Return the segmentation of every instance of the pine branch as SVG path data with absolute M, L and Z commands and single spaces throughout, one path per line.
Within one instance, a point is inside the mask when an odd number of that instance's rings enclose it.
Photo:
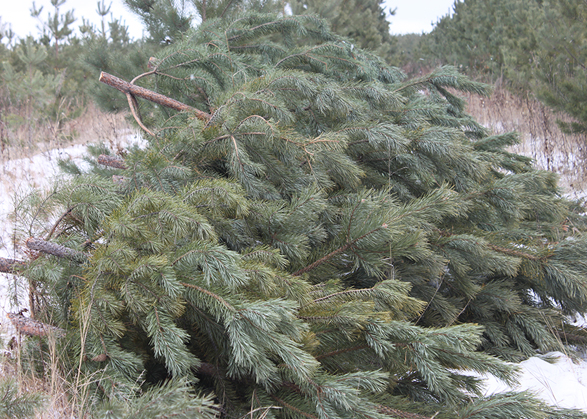
M 372 230 L 348 242 L 344 245 L 338 248 L 307 266 L 293 273 L 292 272 L 292 276 L 299 276 L 305 273 L 310 271 L 326 262 L 336 255 L 345 251 L 354 246 L 357 242 L 378 231 L 382 228 L 387 228 L 383 224 L 382 226 Z
M 359 350 L 368 349 L 369 345 L 364 344 L 366 345 L 361 345 L 349 348 L 347 348 L 330 352 L 315 356 L 316 359 L 319 360 L 325 358 L 342 354 Z
M 197 118 L 206 122 L 210 120 L 211 115 L 207 113 L 192 107 L 176 100 L 150 90 L 130 83 L 110 74 L 101 71 L 99 81 L 117 89 L 118 90 L 126 94 L 143 98 L 163 106 L 171 108 L 180 111 L 185 111 L 194 112 Z
M 8 273 L 15 274 L 18 270 L 18 268 L 24 266 L 25 262 L 23 261 L 13 259 L 9 259 L 0 257 L 0 272 L 4 273 Z
M 113 183 L 115 184 L 122 185 L 126 182 L 127 178 L 123 176 L 115 175 L 113 175 L 112 178 Z
M 48 254 L 63 258 L 69 259 L 75 261 L 85 260 L 87 257 L 87 255 L 83 253 L 67 247 L 41 239 L 31 237 L 26 241 L 26 245 L 29 249 L 42 252 Z
M 435 417 L 435 414 L 432 418 L 425 416 L 396 409 L 393 409 L 379 404 L 378 409 L 379 413 L 391 416 L 395 418 L 402 419 L 431 419 Z
M 7 313 L 7 316 L 10 320 L 18 332 L 30 336 L 46 336 L 53 335 L 59 337 L 64 337 L 66 333 L 63 329 L 53 326 L 44 323 L 30 318 L 25 317 L 19 313 Z
M 98 158 L 98 163 L 107 166 L 114 168 L 125 170 L 127 167 L 123 160 L 117 157 L 101 154 Z
M 526 252 L 521 251 L 507 248 L 499 246 L 489 243 L 485 245 L 490 249 L 497 252 L 512 256 L 523 258 L 534 261 L 544 261 L 549 258 L 546 256 L 539 257 Z M 439 229 L 434 229 L 443 237 L 450 237 L 454 235 L 450 232 Z
M 584 344 L 587 344 L 587 337 L 577 334 L 567 332 L 563 330 L 563 331 L 556 330 L 555 333 L 557 337 L 563 341 L 568 342 Z
M 535 261 L 542 261 L 546 258 L 542 257 L 539 257 L 532 255 L 528 253 L 515 250 L 502 247 L 496 245 L 488 244 L 487 246 L 494 251 L 506 254 L 512 256 L 524 258 Z
M 288 403 L 278 397 L 274 395 L 270 395 L 270 397 L 280 405 L 289 409 L 296 413 L 305 417 L 309 419 L 318 419 L 318 417 L 303 411 Z

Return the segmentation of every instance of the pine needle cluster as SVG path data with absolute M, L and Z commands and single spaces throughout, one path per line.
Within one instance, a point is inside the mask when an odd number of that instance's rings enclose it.
M 195 404 L 225 417 L 344 418 L 420 417 L 450 418 L 581 417 L 576 413 L 547 408 L 524 393 L 483 397 L 480 379 L 470 373 L 491 374 L 509 383 L 515 382 L 515 368 L 504 362 L 583 342 L 586 333 L 569 325 L 566 316 L 587 311 L 585 224 L 580 207 L 562 197 L 554 174 L 535 170 L 528 159 L 505 150 L 518 140 L 514 134 L 492 136 L 466 113 L 459 91 L 487 94 L 487 88 L 446 67 L 409 81 L 401 72 L 331 32 L 325 22 L 317 18 L 250 14 L 231 21 L 209 20 L 151 60 L 152 70 L 136 82 L 201 111 L 175 112 L 146 102 L 139 107 L 143 121 L 155 134 L 144 148 L 129 149 L 120 168 L 102 167 L 89 157 L 89 170 L 67 165 L 74 178 L 57 183 L 49 197 L 31 199 L 22 218 L 29 233 L 75 250 L 76 258 L 35 255 L 21 273 L 34 285 L 40 304 L 37 313 L 68 331 L 62 347 L 80 374 L 91 378 L 94 398 L 124 401 L 167 380 L 183 380 L 181 385 L 193 388 Z M 41 217 L 58 221 L 42 224 Z

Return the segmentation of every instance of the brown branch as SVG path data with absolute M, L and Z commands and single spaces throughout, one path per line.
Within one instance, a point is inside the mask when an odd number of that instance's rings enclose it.
M 180 282 L 180 284 L 188 288 L 194 289 L 209 296 L 213 298 L 223 305 L 231 311 L 235 312 L 237 310 L 233 307 L 221 297 L 220 296 L 198 286 L 191 284 L 183 282 Z M 173 264 L 175 264 L 176 260 Z
M 377 409 L 379 413 L 391 416 L 395 418 L 402 419 L 431 419 L 430 417 L 417 414 L 396 409 L 393 409 L 387 406 L 379 405 Z
M 44 336 L 53 335 L 59 337 L 64 337 L 66 333 L 63 329 L 43 323 L 39 321 L 28 318 L 19 313 L 7 313 L 7 316 L 10 320 L 18 332 L 30 336 Z
M 26 241 L 26 245 L 29 249 L 42 252 L 48 254 L 56 256 L 62 258 L 66 258 L 71 260 L 78 261 L 78 262 L 87 258 L 87 255 L 82 252 L 54 243 L 37 238 L 31 238 Z
M 70 207 L 72 208 L 68 208 L 68 210 L 61 215 L 59 219 L 55 222 L 49 233 L 47 235 L 45 239 L 45 240 L 49 240 L 51 238 L 55 231 L 58 226 L 65 217 L 70 214 L 74 207 Z
M 292 276 L 299 276 L 321 265 L 334 256 L 348 249 L 351 245 L 351 243 L 348 243 L 343 246 L 335 250 L 321 258 L 309 265 L 293 273 L 292 272 Z
M 318 419 L 317 416 L 312 415 L 304 411 L 303 411 L 288 403 L 278 397 L 274 395 L 270 395 L 271 398 L 275 401 L 282 406 L 287 408 L 298 414 L 303 416 L 309 419 Z
M 347 348 L 330 352 L 315 356 L 315 359 L 318 360 L 329 357 L 339 355 L 344 353 L 351 352 L 359 350 L 367 349 L 370 347 L 369 346 L 365 344 L 366 345 L 361 345 L 349 348 Z
M 138 103 L 136 99 L 132 94 L 127 92 L 126 94 L 128 103 L 132 114 L 136 121 L 142 129 L 146 131 L 150 136 L 156 137 L 156 134 L 154 133 L 145 126 L 141 119 L 138 107 Z
M 18 268 L 24 266 L 25 262 L 23 261 L 12 259 L 8 259 L 0 257 L 0 272 L 5 273 L 15 274 L 18 270 Z
M 171 108 L 180 111 L 184 111 L 193 112 L 197 118 L 206 122 L 210 120 L 211 115 L 207 113 L 192 107 L 176 100 L 142 87 L 130 83 L 110 74 L 101 71 L 99 81 L 117 89 L 118 90 L 126 94 L 143 98 L 163 106 Z
M 202 361 L 200 365 L 197 369 L 197 372 L 201 373 L 205 375 L 214 377 L 218 376 L 219 372 L 218 368 L 214 365 L 210 363 L 203 362 Z
M 524 258 L 535 261 L 541 261 L 544 259 L 543 258 L 532 255 L 528 253 L 511 249 L 506 248 L 491 244 L 487 244 L 487 247 L 497 252 L 503 253 L 508 255 L 513 256 Z
M 98 158 L 98 163 L 107 166 L 114 168 L 121 169 L 126 169 L 127 167 L 122 159 L 119 158 L 114 156 L 107 155 L 101 154 Z

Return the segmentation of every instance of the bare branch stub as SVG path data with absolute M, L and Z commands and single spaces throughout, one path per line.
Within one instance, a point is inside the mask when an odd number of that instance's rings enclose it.
M 117 157 L 103 154 L 101 154 L 98 158 L 98 163 L 107 166 L 123 170 L 127 168 L 126 163 L 125 165 L 124 161 Z
M 166 107 L 180 111 L 186 111 L 193 112 L 198 119 L 205 121 L 209 121 L 212 115 L 192 107 L 176 100 L 142 87 L 132 84 L 108 73 L 101 72 L 99 81 L 117 89 L 121 92 L 145 99 Z
M 47 241 L 37 238 L 29 238 L 26 242 L 26 246 L 30 249 L 63 258 L 69 259 L 75 261 L 80 262 L 86 259 L 87 255 L 83 253 L 56 243 L 51 242 Z
M 26 317 L 19 313 L 7 313 L 7 316 L 19 333 L 30 336 L 44 336 L 53 335 L 57 337 L 64 337 L 66 333 L 63 329 Z
M 0 272 L 13 274 L 17 273 L 19 267 L 23 267 L 26 263 L 23 261 L 12 259 L 4 258 L 0 257 Z

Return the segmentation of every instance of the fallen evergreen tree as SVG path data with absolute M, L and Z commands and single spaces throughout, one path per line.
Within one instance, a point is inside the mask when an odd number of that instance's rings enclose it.
M 30 261 L 2 261 L 3 270 L 25 276 L 33 287 L 31 300 L 35 317 L 68 331 L 60 341 L 65 360 L 89 381 L 95 400 L 109 398 L 111 405 L 95 412 L 121 412 L 118 417 L 136 416 L 137 409 L 119 407 L 139 394 L 171 379 L 190 390 L 162 401 L 165 411 L 190 416 L 325 418 L 329 417 L 498 418 L 582 417 L 581 413 L 550 408 L 522 392 L 482 398 L 480 379 L 470 373 L 489 374 L 513 384 L 515 369 L 503 360 L 520 360 L 542 351 L 580 346 L 586 334 L 568 323 L 566 316 L 587 311 L 587 297 L 583 208 L 563 198 L 552 173 L 534 170 L 529 159 L 504 150 L 518 139 L 512 134 L 492 136 L 464 112 L 464 102 L 455 95 L 458 91 L 486 94 L 486 87 L 444 67 L 418 79 L 406 80 L 402 73 L 329 31 L 323 21 L 314 18 L 249 15 L 233 21 L 209 21 L 149 61 L 150 70 L 127 83 L 102 75 L 126 93 L 134 116 L 149 135 L 146 148 L 132 148 L 119 158 L 103 155 L 86 170 L 64 163 L 73 178 L 56 184 L 48 197 L 31 196 L 20 208 L 20 223 L 29 238 Z M 137 100 L 137 95 L 154 99 L 153 90 L 164 98 L 157 104 Z M 180 103 L 174 110 L 160 104 Z

